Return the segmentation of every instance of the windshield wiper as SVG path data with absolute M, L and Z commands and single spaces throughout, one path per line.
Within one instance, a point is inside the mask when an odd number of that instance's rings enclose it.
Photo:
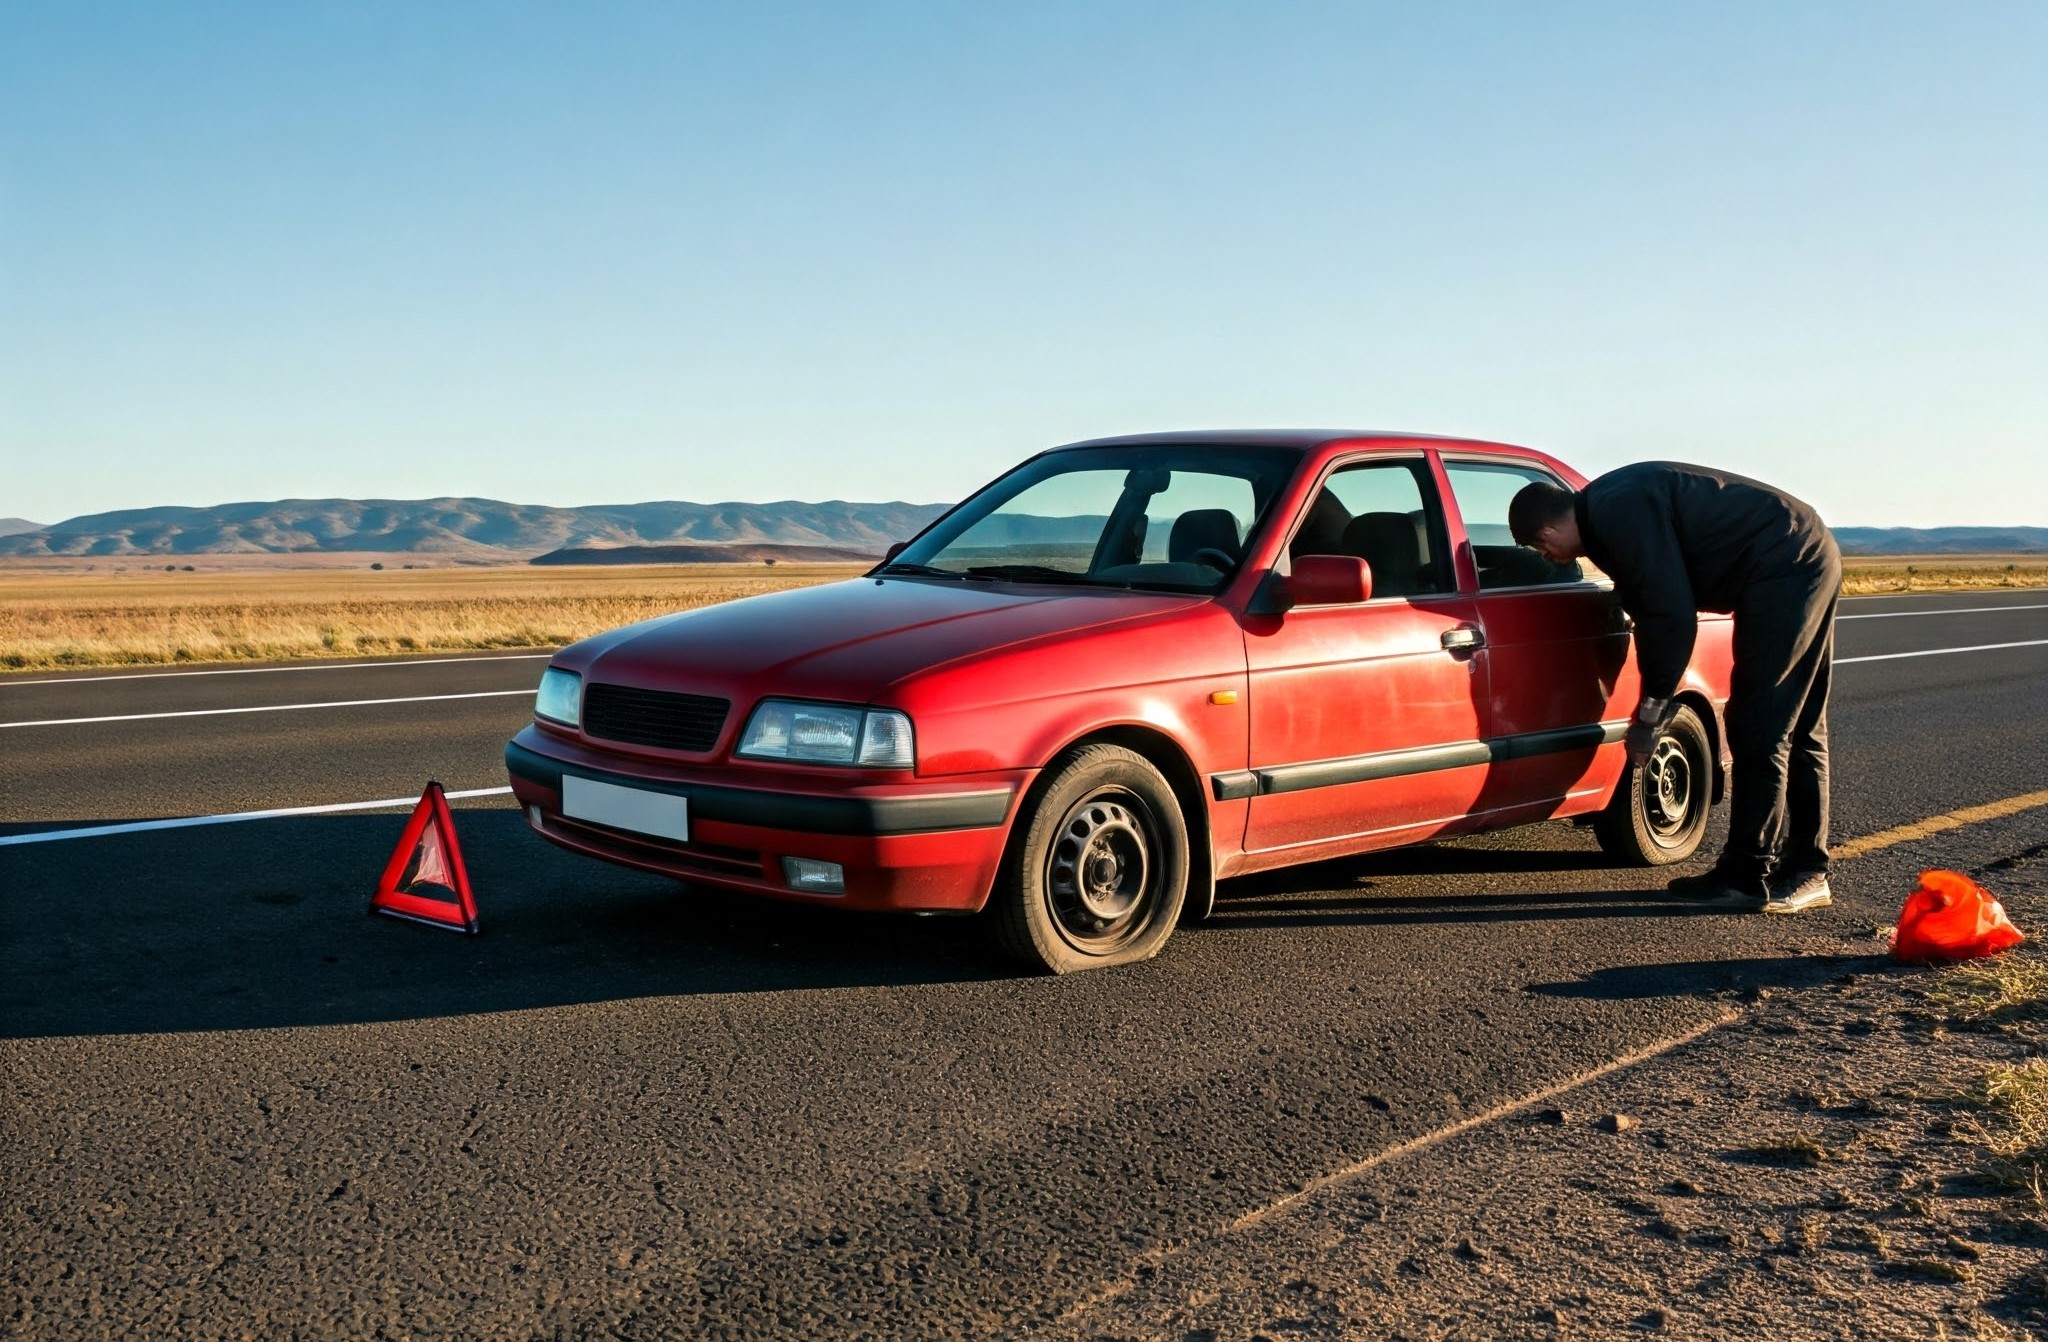
M 986 579 L 1048 582 L 1087 585 L 1099 585 L 1085 575 L 1044 565 L 1028 564 L 971 565 L 964 571 L 969 575 Z
M 921 563 L 903 562 L 889 562 L 874 571 L 881 575 L 920 576 L 960 580 L 966 580 L 970 574 L 955 570 L 951 570 Z

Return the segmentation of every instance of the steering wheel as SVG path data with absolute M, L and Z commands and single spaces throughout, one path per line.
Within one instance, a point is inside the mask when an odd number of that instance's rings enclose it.
M 1188 557 L 1190 562 L 1201 563 L 1217 569 L 1221 573 L 1228 574 L 1234 570 L 1238 561 L 1232 556 L 1216 547 L 1203 547 L 1192 552 Z

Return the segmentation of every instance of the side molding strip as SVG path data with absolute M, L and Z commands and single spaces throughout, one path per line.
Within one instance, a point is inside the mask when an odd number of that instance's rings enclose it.
M 1257 795 L 1260 790 L 1259 776 L 1249 771 L 1239 771 L 1214 774 L 1210 777 L 1215 800 L 1222 801 L 1244 799 Z
M 1210 775 L 1211 786 L 1217 800 L 1230 800 L 1313 789 L 1578 750 L 1588 750 L 1623 739 L 1627 729 L 1626 721 L 1593 724 L 1479 740 Z

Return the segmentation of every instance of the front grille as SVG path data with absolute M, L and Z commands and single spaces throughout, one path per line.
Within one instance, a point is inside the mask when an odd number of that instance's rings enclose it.
M 586 686 L 582 705 L 583 731 L 592 738 L 677 751 L 699 753 L 710 751 L 716 742 L 730 708 L 729 699 L 641 689 L 600 683 Z

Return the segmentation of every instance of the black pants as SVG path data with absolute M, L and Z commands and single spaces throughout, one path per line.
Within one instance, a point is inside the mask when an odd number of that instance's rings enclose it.
M 1743 876 L 1795 876 L 1828 870 L 1829 774 L 1826 715 L 1833 656 L 1833 627 L 1842 579 L 1839 554 L 1831 542 L 1815 562 L 1745 588 L 1734 611 L 1732 687 L 1724 718 L 1732 759 L 1730 833 L 1720 863 Z

